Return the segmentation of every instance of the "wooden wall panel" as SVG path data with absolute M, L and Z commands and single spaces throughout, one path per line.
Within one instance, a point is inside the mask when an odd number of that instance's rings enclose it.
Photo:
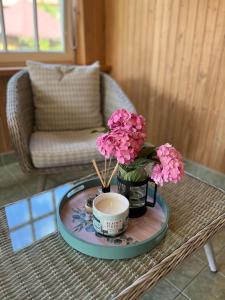
M 122 86 L 128 95 L 134 102 L 139 112 L 145 115 L 148 123 L 148 139 L 155 144 L 170 142 L 180 150 L 185 157 L 225 173 L 225 38 L 225 0 L 105 0 L 106 36 L 106 64 L 112 65 L 112 74 Z
M 105 5 L 104 0 L 78 0 L 77 3 L 76 13 L 77 34 L 76 41 L 77 39 L 76 63 L 81 64 L 90 64 L 98 60 L 100 61 L 101 65 L 105 65 Z
M 0 76 L 0 153 L 3 152 L 7 152 L 11 150 L 12 150 L 9 135 L 6 118 L 6 90 L 8 79 L 8 78 Z

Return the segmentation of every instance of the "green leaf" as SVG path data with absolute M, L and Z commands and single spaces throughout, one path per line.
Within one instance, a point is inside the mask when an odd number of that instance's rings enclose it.
M 106 127 L 103 128 L 98 130 L 96 129 L 92 130 L 91 133 L 104 133 L 108 132 L 108 128 Z
M 140 151 L 138 156 L 141 157 L 147 158 L 151 159 L 152 157 L 156 156 L 156 147 L 152 146 L 144 145 L 141 151 Z
M 145 180 L 148 176 L 144 168 L 140 168 L 132 170 L 133 171 L 126 172 L 120 164 L 119 169 L 120 177 L 125 180 L 128 181 L 138 182 L 141 181 Z
M 143 168 L 148 165 L 151 161 L 152 160 L 145 158 L 140 158 L 142 157 L 135 159 L 135 161 L 128 165 L 120 165 L 123 170 L 127 171 L 125 172 L 130 172 L 136 169 Z

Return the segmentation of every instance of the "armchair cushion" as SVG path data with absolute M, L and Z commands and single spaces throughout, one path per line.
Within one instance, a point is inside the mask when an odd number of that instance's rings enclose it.
M 55 167 L 70 166 L 78 164 L 82 164 L 89 163 L 93 159 L 100 162 L 103 158 L 96 148 L 96 139 L 99 133 L 91 133 L 92 129 L 85 129 L 87 130 L 73 131 L 54 131 L 56 132 L 38 131 L 34 132 L 31 136 L 30 145 L 30 151 L 33 164 L 36 168 L 44 168 Z
M 39 63 L 31 61 L 27 61 L 28 70 L 30 77 L 34 100 L 35 114 L 35 125 L 37 130 L 45 131 L 73 130 L 90 128 L 102 126 L 103 120 L 100 111 L 100 76 L 99 65 L 98 63 L 88 66 L 60 65 L 54 65 Z

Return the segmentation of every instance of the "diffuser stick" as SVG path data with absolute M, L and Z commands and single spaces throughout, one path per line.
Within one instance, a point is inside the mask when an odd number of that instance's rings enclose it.
M 105 187 L 106 186 L 103 180 L 102 181 L 102 177 L 100 173 L 95 160 L 92 160 L 93 165 L 100 180 L 103 187 Z
M 106 186 L 106 181 L 107 177 L 106 179 L 107 173 L 107 161 L 105 157 L 105 163 L 104 174 L 104 178 L 103 179 Z
M 112 158 L 110 157 L 107 169 L 107 173 L 106 180 L 108 178 L 110 174 L 111 162 Z
M 106 186 L 107 188 L 110 184 L 112 179 L 116 172 L 119 165 L 119 163 L 118 161 L 114 169 L 108 182 Z

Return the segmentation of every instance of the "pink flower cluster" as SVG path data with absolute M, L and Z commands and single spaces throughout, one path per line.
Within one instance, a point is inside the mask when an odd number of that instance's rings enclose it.
M 127 111 L 128 110 L 122 109 L 118 109 L 112 114 L 108 121 L 108 126 L 111 130 L 121 128 L 119 129 L 124 130 L 130 132 L 137 132 L 144 133 L 145 129 L 145 120 L 143 116 L 142 115 L 138 115 Z
M 169 144 L 167 143 L 165 144 L 160 146 L 157 151 L 157 155 L 160 161 L 160 164 L 155 164 L 152 169 L 151 178 L 152 179 L 153 179 L 155 183 L 161 185 L 162 187 L 164 183 L 169 182 L 178 183 L 176 182 L 180 181 L 184 173 L 184 167 L 181 154 L 173 147 Z
M 145 121 L 143 116 L 134 114 L 129 112 L 124 109 L 119 109 L 114 112 L 111 116 L 108 121 L 108 125 L 111 130 L 97 138 L 97 147 L 100 153 L 108 159 L 108 158 L 112 157 L 116 158 L 119 163 L 124 164 L 128 164 L 135 160 L 144 143 L 145 137 Z

